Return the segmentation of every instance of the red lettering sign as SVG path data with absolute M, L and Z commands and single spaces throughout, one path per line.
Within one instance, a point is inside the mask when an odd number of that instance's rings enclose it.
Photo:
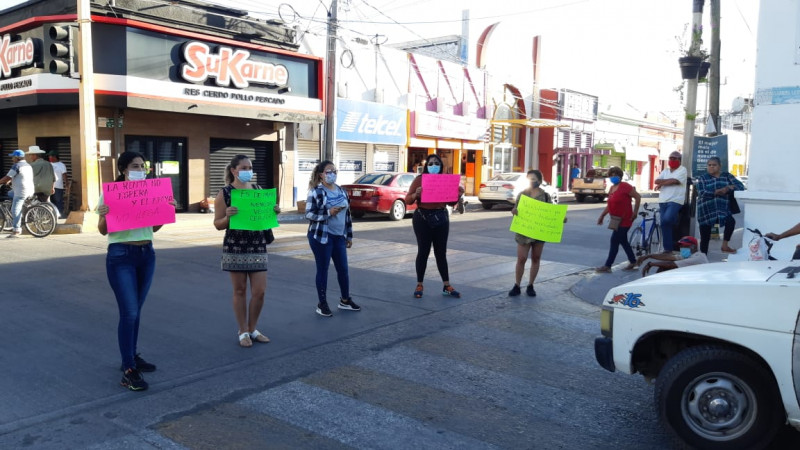
M 200 42 L 189 42 L 183 45 L 182 52 L 185 61 L 181 66 L 181 76 L 187 81 L 200 83 L 209 78 L 215 78 L 217 86 L 228 86 L 232 85 L 238 88 L 246 88 L 250 83 L 263 84 L 275 87 L 287 86 L 289 79 L 289 73 L 286 66 L 249 60 L 250 52 L 240 49 L 235 50 L 229 47 L 220 47 L 217 55 L 212 53 L 208 45 Z
M 11 36 L 7 34 L 2 36 L 0 43 L 0 74 L 6 78 L 10 77 L 12 69 L 33 64 L 34 60 L 34 47 L 33 40 L 29 38 L 23 41 L 11 43 Z

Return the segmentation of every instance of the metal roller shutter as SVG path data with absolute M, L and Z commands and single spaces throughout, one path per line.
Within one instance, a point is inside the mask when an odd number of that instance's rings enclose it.
M 622 157 L 620 156 L 607 156 L 606 159 L 606 168 L 613 166 L 622 167 Z
M 311 140 L 297 140 L 297 168 L 298 172 L 304 172 L 310 176 L 310 172 L 312 172 L 315 165 L 319 163 L 320 147 L 320 142 Z
M 360 143 L 337 142 L 338 162 L 337 167 L 339 172 L 337 180 L 337 184 L 344 184 L 351 183 L 365 173 L 366 155 L 366 144 Z
M 399 157 L 400 150 L 398 146 L 376 144 L 374 147 L 373 164 L 373 170 L 380 172 L 396 172 L 401 170 L 401 167 L 399 163 L 400 158 Z
M 0 156 L 0 177 L 5 176 L 11 168 L 12 164 L 11 158 L 9 154 L 18 148 L 18 141 L 16 138 L 10 139 L 0 139 L 0 150 L 2 153 Z
M 220 189 L 225 186 L 225 169 L 233 157 L 239 154 L 247 155 L 251 159 L 254 173 L 252 181 L 267 189 L 275 187 L 274 178 L 275 169 L 273 155 L 272 142 L 222 139 L 210 139 L 210 147 L 208 189 L 209 195 L 216 196 Z

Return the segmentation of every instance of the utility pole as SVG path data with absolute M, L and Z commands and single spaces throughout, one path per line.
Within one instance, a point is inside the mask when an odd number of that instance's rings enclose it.
M 710 0 L 711 26 L 711 41 L 709 89 L 709 115 L 715 128 L 715 135 L 721 134 L 721 126 L 719 114 L 720 74 L 720 52 L 721 48 L 720 35 L 720 27 L 721 23 L 720 18 L 720 0 Z M 728 168 L 721 168 L 726 171 Z
M 687 89 L 683 138 L 683 142 L 682 165 L 687 169 L 687 173 L 691 176 L 693 156 L 693 144 L 695 125 L 695 120 L 697 112 L 696 104 L 698 83 L 697 77 L 687 80 Z M 702 17 L 704 4 L 704 0 L 693 0 L 693 7 L 691 41 L 688 54 L 691 56 L 700 56 L 700 51 L 702 28 Z
M 334 158 L 336 151 L 335 133 L 336 125 L 336 62 L 337 32 L 338 24 L 337 13 L 338 7 L 337 0 L 333 0 L 330 7 L 327 28 L 327 50 L 326 89 L 325 96 L 326 102 L 325 133 L 324 154 L 322 159 L 331 161 L 335 161 Z
M 80 178 L 82 199 L 80 210 L 84 215 L 83 222 L 87 224 L 87 215 L 94 218 L 95 214 L 85 214 L 94 210 L 98 204 L 100 192 L 96 124 L 92 42 L 90 0 L 78 0 L 77 9 L 77 15 L 80 33 L 79 56 L 79 71 L 80 75 L 79 94 L 79 107 L 80 147 L 82 154 L 82 161 Z

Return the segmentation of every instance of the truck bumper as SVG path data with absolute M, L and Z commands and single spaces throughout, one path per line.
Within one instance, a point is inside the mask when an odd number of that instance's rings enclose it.
M 613 358 L 613 343 L 611 338 L 603 337 L 599 337 L 595 339 L 595 353 L 596 359 L 600 366 L 611 372 L 615 372 L 615 366 Z

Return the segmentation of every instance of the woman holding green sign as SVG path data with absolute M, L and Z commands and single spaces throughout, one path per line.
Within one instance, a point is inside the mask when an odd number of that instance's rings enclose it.
M 545 242 L 516 233 L 515 240 L 517 244 L 517 258 L 515 272 L 515 284 L 508 294 L 510 296 L 517 296 L 521 294 L 521 290 L 520 286 L 523 276 L 526 262 L 530 253 L 531 264 L 529 278 L 529 283 L 526 288 L 526 293 L 528 296 L 535 297 L 536 293 L 533 285 L 538 274 L 542 252 Z M 531 183 L 531 185 L 520 193 L 517 197 L 515 205 L 510 212 L 515 216 L 517 213 L 517 206 L 522 195 L 547 203 L 551 203 L 550 196 L 540 187 L 543 176 L 540 171 L 535 169 L 527 171 L 527 176 Z
M 256 327 L 264 301 L 267 279 L 267 245 L 274 240 L 271 229 L 257 230 L 231 229 L 231 217 L 239 212 L 237 207 L 231 205 L 232 190 L 237 189 L 262 189 L 257 184 L 249 182 L 253 176 L 253 168 L 251 160 L 245 155 L 235 155 L 225 170 L 226 186 L 221 189 L 215 200 L 215 212 L 214 225 L 217 230 L 225 230 L 221 268 L 229 273 L 233 288 L 233 308 L 238 327 L 238 336 L 240 347 L 251 347 L 253 342 L 268 343 L 270 339 L 258 331 Z M 251 301 L 247 304 L 247 284 L 250 280 Z M 281 208 L 276 204 L 273 210 L 278 214 Z

